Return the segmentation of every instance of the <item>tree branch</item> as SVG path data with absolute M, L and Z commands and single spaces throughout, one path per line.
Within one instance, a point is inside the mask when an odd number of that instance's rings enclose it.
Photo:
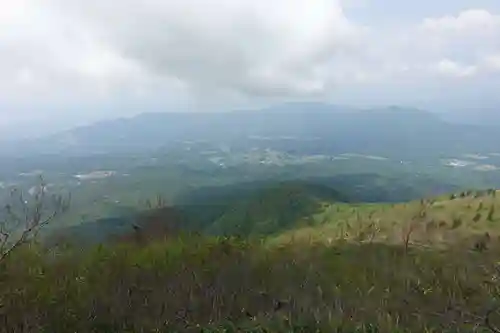
M 70 195 L 66 201 L 62 196 L 53 196 L 54 202 L 54 208 L 50 215 L 44 218 L 43 216 L 46 209 L 45 205 L 46 189 L 46 185 L 42 177 L 40 177 L 40 184 L 37 192 L 33 195 L 34 199 L 34 204 L 31 209 L 24 197 L 23 192 L 16 189 L 11 191 L 12 200 L 15 193 L 19 194 L 18 199 L 21 204 L 20 210 L 22 211 L 22 216 L 17 215 L 13 210 L 12 205 L 5 205 L 8 220 L 0 223 L 0 262 L 6 259 L 13 251 L 32 238 L 37 236 L 40 229 L 48 224 L 61 213 L 66 212 L 69 206 Z M 11 243 L 9 241 L 17 231 L 20 231 L 21 235 Z M 15 226 L 9 230 L 9 220 L 14 222 Z M 22 229 L 18 230 L 21 225 L 23 224 Z

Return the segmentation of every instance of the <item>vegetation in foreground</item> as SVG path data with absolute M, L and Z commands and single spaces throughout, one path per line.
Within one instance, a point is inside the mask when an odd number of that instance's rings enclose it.
M 440 251 L 372 243 L 357 244 L 342 242 L 334 246 L 294 244 L 279 246 L 233 238 L 209 238 L 191 235 L 177 237 L 144 245 L 125 243 L 98 247 L 84 253 L 71 248 L 43 250 L 33 245 L 23 247 L 3 261 L 0 276 L 0 332 L 202 332 L 293 332 L 474 332 L 489 331 L 485 321 L 490 310 L 495 309 L 495 301 L 500 292 L 498 257 L 500 249 L 495 246 L 482 252 L 455 247 Z
M 313 217 L 319 221 L 323 217 L 335 216 L 336 220 L 312 225 L 267 237 L 213 237 L 190 234 L 154 223 L 126 237 L 86 250 L 72 246 L 42 247 L 36 243 L 16 242 L 16 247 L 2 246 L 3 258 L 0 262 L 0 332 L 346 332 L 496 332 L 498 298 L 500 290 L 499 238 L 494 237 L 496 217 L 496 191 L 481 193 L 466 193 L 401 205 L 359 206 L 357 210 L 348 204 L 323 205 L 325 210 Z M 27 213 L 25 230 L 30 230 L 34 221 Z M 458 214 L 451 224 L 441 223 L 454 214 Z M 36 228 L 46 220 L 39 218 Z

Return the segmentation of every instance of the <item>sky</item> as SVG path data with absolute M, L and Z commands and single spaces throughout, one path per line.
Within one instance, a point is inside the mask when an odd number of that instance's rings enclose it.
M 299 100 L 310 100 L 353 105 L 400 105 L 449 110 L 500 106 L 500 0 L 428 0 L 414 1 L 392 0 L 180 0 L 0 0 L 0 139 L 18 133 L 33 133 L 149 111 L 202 111 L 223 110 Z

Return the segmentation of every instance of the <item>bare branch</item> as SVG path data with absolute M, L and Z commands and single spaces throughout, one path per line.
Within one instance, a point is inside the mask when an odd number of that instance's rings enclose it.
M 0 255 L 0 262 L 1 262 L 15 249 L 26 242 L 28 240 L 29 236 L 33 234 L 36 230 L 46 225 L 57 216 L 57 212 L 52 212 L 54 213 L 42 222 L 37 224 L 32 224 L 32 226 L 24 230 L 21 235 L 11 246 L 6 249 L 3 249 L 2 253 Z
M 3 230 L 3 228 L 1 228 L 0 233 L 1 238 L 0 241 L 0 253 L 3 253 L 7 243 L 10 237 L 10 234 Z
M 13 206 L 8 204 L 5 207 L 7 214 L 7 220 L 0 223 L 0 263 L 4 260 L 15 250 L 30 239 L 37 237 L 39 231 L 57 217 L 59 214 L 64 213 L 68 210 L 71 196 L 65 199 L 61 196 L 52 196 L 54 208 L 50 208 L 51 212 L 46 216 L 43 215 L 50 209 L 46 205 L 46 198 L 47 186 L 42 176 L 40 176 L 40 183 L 37 187 L 37 191 L 32 195 L 34 203 L 31 208 L 22 191 L 15 189 L 11 190 L 11 198 L 20 202 L 21 215 L 15 213 Z M 14 222 L 14 227 L 8 228 L 12 223 L 8 222 Z M 18 233 L 21 234 L 16 237 L 13 235 Z M 19 197 L 14 198 L 15 194 Z

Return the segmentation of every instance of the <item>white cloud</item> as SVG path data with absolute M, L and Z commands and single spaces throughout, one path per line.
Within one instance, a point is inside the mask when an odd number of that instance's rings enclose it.
M 491 55 L 487 56 L 484 60 L 484 65 L 488 70 L 495 71 L 500 71 L 500 52 L 499 54 Z
M 308 97 L 326 98 L 337 92 L 350 92 L 353 101 L 369 98 L 365 95 L 355 96 L 356 89 L 376 89 L 379 98 L 392 105 L 396 89 L 407 89 L 407 95 L 428 82 L 448 77 L 467 82 L 484 74 L 498 73 L 500 66 L 500 16 L 483 9 L 472 9 L 442 17 L 424 18 L 418 22 L 388 29 L 375 26 L 365 27 L 346 15 L 342 5 L 361 6 L 364 0 L 356 2 L 335 0 L 142 0 L 45 0 L 0 0 L 0 104 L 23 105 L 29 111 L 31 106 L 80 104 L 125 103 L 132 99 L 167 101 L 217 100 L 222 104 L 227 100 Z M 0 118 L 6 116 L 5 111 L 0 111 Z
M 470 9 L 457 14 L 433 18 L 424 18 L 420 23 L 408 28 L 403 28 L 392 34 L 387 32 L 378 39 L 388 40 L 380 57 L 381 61 L 386 65 L 378 68 L 391 68 L 392 70 L 386 72 L 385 80 L 389 77 L 411 79 L 417 81 L 423 81 L 450 77 L 460 80 L 468 80 L 486 75 L 494 69 L 495 59 L 494 55 L 499 53 L 500 47 L 500 16 L 494 15 L 483 9 Z M 451 81 L 447 81 L 449 85 Z
M 449 59 L 442 59 L 435 67 L 436 71 L 440 74 L 447 76 L 458 77 L 467 77 L 475 75 L 477 72 L 476 66 L 469 66 L 463 65 Z
M 482 9 L 469 9 L 462 12 L 455 16 L 450 15 L 438 18 L 425 18 L 421 27 L 428 31 L 441 34 L 446 33 L 460 34 L 461 36 L 468 35 L 480 35 L 487 36 L 491 34 L 498 34 L 500 26 L 500 16 L 494 15 L 486 10 Z
M 322 89 L 322 77 L 315 69 L 337 52 L 355 47 L 359 29 L 347 20 L 338 1 L 319 0 L 312 4 L 306 0 L 248 1 L 221 0 L 208 2 L 199 0 L 173 1 L 98 1 L 52 0 L 44 3 L 43 9 L 39 2 L 25 0 L 17 6 L 8 5 L 10 21 L 7 25 L 7 42 L 2 43 L 5 49 L 23 54 L 2 57 L 1 63 L 7 67 L 2 89 L 8 89 L 11 79 L 29 71 L 32 77 L 37 78 L 56 89 L 78 89 L 91 92 L 94 88 L 115 87 L 132 80 L 166 79 L 166 81 L 179 80 L 193 91 L 232 90 L 251 95 L 284 94 L 306 94 Z M 29 18 L 18 13 L 29 8 Z M 11 3 L 4 0 L 0 5 Z
M 439 18 L 429 18 L 425 19 L 419 28 L 419 36 L 423 39 L 424 45 L 427 45 L 430 54 L 435 53 L 447 58 L 459 59 L 459 61 L 470 63 L 474 62 L 478 63 L 485 57 L 500 50 L 500 17 L 482 9 L 472 9 L 463 11 L 455 16 L 446 16 Z

